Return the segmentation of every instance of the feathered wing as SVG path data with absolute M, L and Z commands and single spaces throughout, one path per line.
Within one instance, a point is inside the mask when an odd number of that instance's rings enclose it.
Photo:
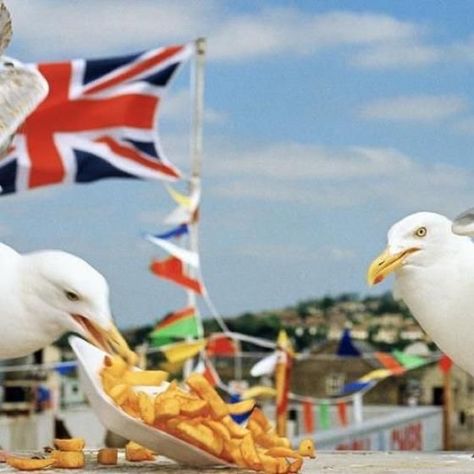
M 3 55 L 5 50 L 9 44 L 12 36 L 12 26 L 11 17 L 9 12 L 6 6 L 4 5 L 3 0 L 0 0 L 0 55 Z
M 452 226 L 452 232 L 458 235 L 469 236 L 474 236 L 474 208 L 470 208 L 457 216 L 453 221 Z
M 36 70 L 22 65 L 16 66 L 6 66 L 0 66 L 0 148 L 3 149 L 7 148 L 11 137 L 26 118 L 39 104 L 46 96 L 48 92 L 48 86 L 47 82 L 41 74 Z

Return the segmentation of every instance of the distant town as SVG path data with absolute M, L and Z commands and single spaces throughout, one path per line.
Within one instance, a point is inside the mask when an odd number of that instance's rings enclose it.
M 279 329 L 285 328 L 293 340 L 298 350 L 309 350 L 322 342 L 339 340 L 344 329 L 349 328 L 353 339 L 367 342 L 376 349 L 387 351 L 404 348 L 417 341 L 424 342 L 432 351 L 437 348 L 412 316 L 408 309 L 402 302 L 395 300 L 389 292 L 376 296 L 360 296 L 354 293 L 345 293 L 335 296 L 327 296 L 302 301 L 282 309 L 273 309 L 256 312 L 247 312 L 234 316 L 225 316 L 226 323 L 231 330 L 270 339 L 276 339 Z M 125 330 L 125 334 L 132 345 L 142 344 L 154 327 L 149 324 L 141 327 Z M 204 319 L 204 326 L 206 334 L 219 331 L 219 325 L 212 319 Z

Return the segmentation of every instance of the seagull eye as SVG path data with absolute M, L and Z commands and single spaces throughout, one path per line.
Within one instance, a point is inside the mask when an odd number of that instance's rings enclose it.
M 72 291 L 65 291 L 65 295 L 68 300 L 73 301 L 78 301 L 79 299 L 79 295 L 76 293 Z
M 9 67 L 14 67 L 14 64 L 11 62 L 7 61 L 3 63 L 4 66 Z
M 426 236 L 427 232 L 427 231 L 426 227 L 422 226 L 416 230 L 415 235 L 418 237 L 422 237 Z

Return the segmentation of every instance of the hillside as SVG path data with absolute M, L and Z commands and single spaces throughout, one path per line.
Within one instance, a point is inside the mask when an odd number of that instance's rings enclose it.
M 356 294 L 342 294 L 338 296 L 326 296 L 322 298 L 306 300 L 289 307 L 253 313 L 249 312 L 234 317 L 226 318 L 226 322 L 231 330 L 267 338 L 274 339 L 281 327 L 287 329 L 299 350 L 311 347 L 325 340 L 338 340 L 344 328 L 350 328 L 353 338 L 370 342 L 374 346 L 382 350 L 398 348 L 402 349 L 415 341 L 422 341 L 433 344 L 414 319 L 405 305 L 394 300 L 389 292 L 379 296 L 361 297 Z M 219 329 L 214 320 L 205 320 L 204 324 L 206 332 L 213 332 Z

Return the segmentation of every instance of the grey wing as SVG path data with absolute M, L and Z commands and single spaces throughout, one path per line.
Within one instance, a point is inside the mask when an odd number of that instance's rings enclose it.
M 474 208 L 470 208 L 459 215 L 453 220 L 452 225 L 452 230 L 454 234 L 465 236 L 474 236 Z
M 20 65 L 19 67 L 6 66 L 0 67 L 0 147 L 5 146 L 6 143 L 26 118 L 39 104 L 46 96 L 48 92 L 48 86 L 47 82 L 41 74 L 35 69 Z
M 2 55 L 9 44 L 12 36 L 12 28 L 11 17 L 9 12 L 6 6 L 4 5 L 3 0 L 0 0 L 0 55 Z

